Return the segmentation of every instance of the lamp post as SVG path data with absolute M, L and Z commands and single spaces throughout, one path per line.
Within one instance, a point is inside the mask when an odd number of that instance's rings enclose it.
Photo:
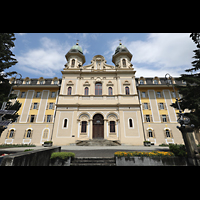
M 197 160 L 194 158 L 200 158 L 198 150 L 193 136 L 193 131 L 194 125 L 192 124 L 190 124 L 190 120 L 188 117 L 184 116 L 184 112 L 183 114 L 182 111 L 176 95 L 176 93 L 173 82 L 173 78 L 168 72 L 165 76 L 165 80 L 167 85 L 172 85 L 172 86 L 175 96 L 176 101 L 179 111 L 178 115 L 179 117 L 177 121 L 181 126 L 177 126 L 177 128 L 181 131 L 182 135 L 185 145 L 189 162 L 193 165 L 197 165 L 200 164 L 200 163 L 197 163 Z

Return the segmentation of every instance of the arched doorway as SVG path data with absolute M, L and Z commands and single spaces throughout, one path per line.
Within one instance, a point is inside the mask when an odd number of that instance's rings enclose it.
M 103 139 L 104 137 L 104 120 L 102 115 L 100 114 L 96 114 L 95 116 L 94 114 L 93 121 L 93 139 Z

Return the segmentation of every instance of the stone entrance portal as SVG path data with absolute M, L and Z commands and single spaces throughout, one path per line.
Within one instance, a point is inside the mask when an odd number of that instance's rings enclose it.
M 104 120 L 102 115 L 100 114 L 96 114 L 95 116 L 94 114 L 93 121 L 93 139 L 104 139 Z

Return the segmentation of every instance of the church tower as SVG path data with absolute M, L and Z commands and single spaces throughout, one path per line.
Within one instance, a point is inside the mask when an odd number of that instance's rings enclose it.
M 133 66 L 131 63 L 132 55 L 124 45 L 123 46 L 121 42 L 120 42 L 119 46 L 116 48 L 115 53 L 112 58 L 112 61 L 118 69 L 121 68 L 129 68 Z
M 81 47 L 80 47 L 78 43 L 75 44 L 77 45 L 72 46 L 72 47 L 69 51 L 65 56 L 67 61 L 68 61 L 67 64 L 65 64 L 66 69 L 72 68 L 73 69 L 78 69 L 84 64 L 86 60 Z

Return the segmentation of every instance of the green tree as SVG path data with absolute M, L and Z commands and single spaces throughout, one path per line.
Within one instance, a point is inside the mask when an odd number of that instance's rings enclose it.
M 181 74 L 181 76 L 178 80 L 186 82 L 186 86 L 175 85 L 178 88 L 179 92 L 182 96 L 182 97 L 179 101 L 180 106 L 182 110 L 188 109 L 190 113 L 185 113 L 184 115 L 190 118 L 192 124 L 196 125 L 195 126 L 195 133 L 198 133 L 200 128 L 200 74 L 198 70 L 200 69 L 200 33 L 191 33 L 190 36 L 194 42 L 196 45 L 197 43 L 197 49 L 194 50 L 194 57 L 193 55 L 194 61 L 192 61 L 192 67 L 189 69 L 184 70 L 188 73 L 186 74 Z M 171 106 L 175 108 L 178 108 L 177 104 L 173 103 Z
M 12 86 L 9 82 L 8 76 L 11 76 L 17 74 L 17 72 L 16 71 L 10 72 L 5 72 L 5 71 L 17 63 L 17 60 L 13 57 L 16 56 L 12 53 L 11 49 L 14 48 L 14 40 L 16 40 L 14 33 L 0 33 L 0 109 L 2 106 L 3 102 L 7 102 L 5 110 L 14 110 L 18 111 L 21 105 L 17 100 L 14 104 L 10 102 L 9 103 L 9 99 L 16 99 L 16 95 L 12 94 L 8 97 L 10 90 Z M 12 122 L 15 121 L 18 116 L 18 114 L 13 114 L 15 115 L 6 115 L 5 114 L 4 119 L 10 119 Z

